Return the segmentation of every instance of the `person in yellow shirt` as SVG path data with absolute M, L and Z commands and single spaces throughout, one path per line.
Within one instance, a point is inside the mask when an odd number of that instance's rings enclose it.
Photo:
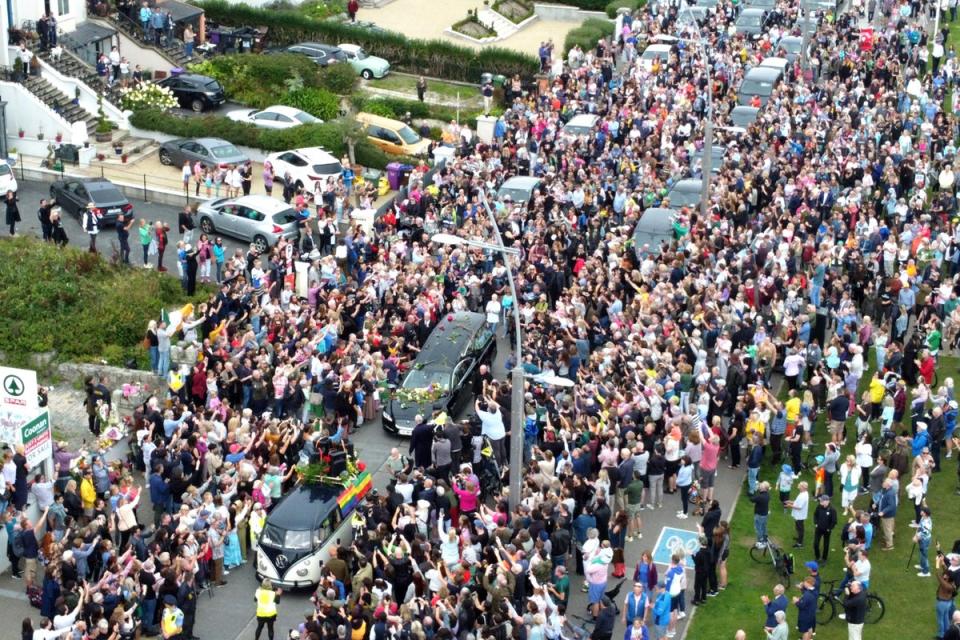
M 92 471 L 88 468 L 83 475 L 80 487 L 80 495 L 83 505 L 84 512 L 88 517 L 92 516 L 97 497 L 96 491 L 93 480 Z
M 801 400 L 798 396 L 796 390 L 790 389 L 788 392 L 788 399 L 784 405 L 786 417 L 786 434 L 788 438 L 792 436 L 794 430 L 800 419 L 801 405 Z
M 871 405 L 871 420 L 876 420 L 880 418 L 882 411 L 883 405 L 882 405 L 886 390 L 880 371 L 875 371 L 869 385 L 869 394 Z
M 277 603 L 280 597 L 283 593 L 281 589 L 274 590 L 272 583 L 268 579 L 264 579 L 255 593 L 257 626 L 255 632 L 255 640 L 259 640 L 263 627 L 266 626 L 269 640 L 274 640 L 274 626 L 277 616 Z
M 744 431 L 749 442 L 753 441 L 755 435 L 761 442 L 765 437 L 766 425 L 761 418 L 759 413 L 755 411 L 751 413 L 751 414 L 746 423 Z

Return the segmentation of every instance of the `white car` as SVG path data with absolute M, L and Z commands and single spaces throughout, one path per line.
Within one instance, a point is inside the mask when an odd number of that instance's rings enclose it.
M 267 156 L 265 160 L 271 163 L 276 179 L 281 181 L 288 172 L 298 188 L 302 188 L 309 193 L 314 193 L 317 182 L 324 183 L 331 176 L 335 180 L 341 176 L 343 168 L 339 160 L 321 147 L 307 147 L 280 152 L 276 152 Z
M 15 193 L 18 189 L 18 185 L 11 165 L 6 161 L 0 161 L 0 197 L 11 191 Z
M 226 116 L 231 120 L 248 123 L 260 127 L 274 129 L 284 129 L 306 124 L 319 124 L 323 121 L 301 110 L 285 106 L 275 105 L 262 110 L 252 109 L 246 109 L 229 112 Z

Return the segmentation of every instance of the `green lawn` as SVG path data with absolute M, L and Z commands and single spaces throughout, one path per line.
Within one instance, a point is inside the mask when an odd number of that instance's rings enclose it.
M 427 93 L 434 93 L 449 101 L 456 100 L 459 92 L 460 99 L 464 101 L 475 99 L 480 97 L 479 87 L 440 81 L 441 80 L 427 79 Z M 415 97 L 417 95 L 416 88 L 417 78 L 411 75 L 391 73 L 384 78 L 370 82 L 370 86 L 383 89 L 403 92 Z
M 738 629 L 744 629 L 749 639 L 764 638 L 762 627 L 764 616 L 760 595 L 770 594 L 777 579 L 770 564 L 756 564 L 749 556 L 749 547 L 754 543 L 753 510 L 744 485 L 732 522 L 732 541 L 728 563 L 729 587 L 696 612 L 688 637 L 694 640 L 730 640 Z M 870 556 L 872 566 L 871 591 L 882 597 L 886 605 L 886 613 L 881 622 L 864 628 L 864 638 L 897 638 L 904 624 L 909 624 L 909 637 L 917 640 L 930 638 L 936 635 L 935 600 L 936 578 L 918 578 L 912 565 L 918 562 L 916 553 L 907 568 L 914 530 L 907 525 L 913 517 L 913 505 L 907 504 L 903 489 L 909 481 L 901 478 L 901 506 L 898 512 L 894 552 L 881 551 L 876 533 Z M 960 535 L 960 512 L 956 507 L 956 459 L 942 460 L 942 472 L 934 475 L 929 486 L 928 502 L 933 510 L 933 536 L 947 551 Z M 799 593 L 795 586 L 807 573 L 802 563 L 813 559 L 813 531 L 812 518 L 815 501 L 811 501 L 804 549 L 790 549 L 793 542 L 793 521 L 779 507 L 774 483 L 779 470 L 765 463 L 759 478 L 773 483 L 770 515 L 768 526 L 770 537 L 790 551 L 794 551 L 796 569 L 787 591 L 789 600 Z M 841 519 L 832 535 L 829 562 L 820 572 L 824 580 L 841 579 L 844 567 L 839 531 L 846 519 Z M 835 618 L 830 624 L 817 628 L 817 640 L 839 640 L 848 638 L 846 624 Z M 942 358 L 938 372 L 941 383 L 948 375 L 957 378 L 960 374 L 960 358 Z M 821 451 L 826 438 L 826 430 L 821 419 L 815 429 L 816 447 Z M 791 604 L 788 613 L 791 640 L 798 637 L 795 627 L 797 616 L 795 607 Z M 858 499 L 856 507 L 866 509 L 870 497 L 865 495 Z M 812 473 L 804 472 L 801 479 L 808 481 L 812 493 L 814 485 Z M 843 454 L 852 453 L 855 442 L 851 436 Z M 834 505 L 840 515 L 839 492 L 835 492 Z M 935 557 L 934 544 L 930 546 L 930 561 L 933 568 Z M 849 423 L 850 432 L 855 433 L 852 419 Z M 864 383 L 868 382 L 871 372 L 864 375 Z

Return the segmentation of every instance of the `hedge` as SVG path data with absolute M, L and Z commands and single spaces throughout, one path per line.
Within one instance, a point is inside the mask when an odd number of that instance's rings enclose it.
M 115 267 L 96 255 L 69 246 L 62 249 L 29 237 L 16 237 L 0 242 L 0 278 L 4 284 L 4 304 L 0 306 L 0 341 L 6 364 L 29 367 L 31 355 L 56 350 L 60 360 L 99 362 L 105 359 L 109 364 L 122 366 L 128 358 L 135 357 L 140 367 L 146 368 L 148 360 L 141 344 L 149 317 L 158 317 L 162 308 L 177 308 L 189 301 L 200 302 L 210 294 L 206 287 L 200 287 L 192 301 L 184 295 L 178 280 L 150 270 Z
M 134 127 L 184 137 L 212 137 L 221 138 L 234 144 L 268 152 L 281 151 L 302 147 L 321 146 L 338 158 L 346 154 L 347 147 L 343 132 L 344 128 L 341 122 L 334 121 L 316 125 L 303 125 L 286 129 L 274 130 L 259 128 L 253 125 L 231 121 L 227 118 L 209 115 L 201 117 L 183 117 L 157 111 L 142 111 L 131 114 L 130 121 Z M 402 157 L 389 156 L 364 138 L 355 145 L 355 161 L 364 166 L 383 170 L 388 162 L 409 160 Z
M 206 0 L 195 3 L 206 12 L 208 21 L 235 26 L 254 25 L 267 27 L 270 46 L 282 46 L 304 41 L 317 41 L 332 44 L 348 42 L 360 45 L 370 54 L 385 58 L 395 70 L 447 79 L 477 83 L 483 71 L 511 76 L 517 74 L 529 78 L 539 72 L 539 62 L 534 56 L 498 47 L 486 47 L 479 51 L 442 40 L 411 39 L 400 33 L 373 31 L 349 24 L 313 19 L 292 11 L 275 11 L 228 3 L 224 0 Z
M 606 5 L 605 9 L 607 16 L 611 19 L 616 19 L 618 9 L 623 8 L 628 8 L 632 12 L 646 4 L 646 0 L 614 0 Z
M 578 27 L 568 32 L 564 44 L 564 51 L 567 52 L 578 44 L 584 51 L 592 49 L 597 45 L 598 40 L 608 37 L 613 35 L 615 24 L 607 20 L 595 18 L 592 18 L 585 21 Z

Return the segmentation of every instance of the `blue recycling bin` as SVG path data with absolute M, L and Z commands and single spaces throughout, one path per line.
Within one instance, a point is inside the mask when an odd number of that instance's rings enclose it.
M 386 165 L 387 179 L 391 190 L 398 190 L 401 185 L 401 170 L 403 166 L 399 163 L 393 162 Z

